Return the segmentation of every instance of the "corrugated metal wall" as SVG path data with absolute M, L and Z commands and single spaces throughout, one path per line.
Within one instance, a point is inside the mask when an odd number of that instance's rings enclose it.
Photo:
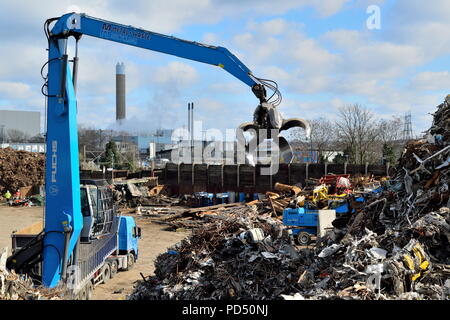
M 247 165 L 233 165 L 181 164 L 179 165 L 170 163 L 163 169 L 159 169 L 155 171 L 159 184 L 166 184 L 171 186 L 173 192 L 183 194 L 204 191 L 216 193 L 229 191 L 248 192 L 265 192 L 273 189 L 275 182 L 292 185 L 301 183 L 300 184 L 304 185 L 306 179 L 313 178 L 319 179 L 326 174 L 349 174 L 356 175 L 373 174 L 376 176 L 383 176 L 388 175 L 389 170 L 389 166 L 377 165 L 314 164 L 280 164 L 279 168 L 276 174 L 272 175 L 266 175 L 262 174 L 263 166 L 258 166 L 254 167 Z M 134 178 L 148 177 L 152 175 L 150 171 L 141 171 L 127 176 Z M 92 175 L 92 172 L 82 172 L 82 177 L 88 174 Z

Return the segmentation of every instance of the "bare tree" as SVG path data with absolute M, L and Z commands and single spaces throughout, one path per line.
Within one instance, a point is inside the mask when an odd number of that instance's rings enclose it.
M 136 166 L 135 162 L 139 156 L 137 147 L 133 144 L 134 142 L 133 138 L 130 133 L 123 131 L 103 130 L 81 125 L 78 129 L 79 155 L 80 158 L 83 162 L 95 160 L 99 165 L 102 160 L 104 162 L 106 146 L 111 143 L 114 143 L 116 149 L 118 149 L 118 155 L 114 162 L 117 168 L 125 168 L 134 170 Z M 113 136 L 118 137 L 118 146 L 112 140 Z
M 113 134 L 112 131 L 106 130 L 97 129 L 80 125 L 78 129 L 78 133 L 79 153 L 80 161 L 84 162 L 90 160 L 96 161 L 98 163 L 100 157 L 103 153 L 105 149 L 105 146 L 110 139 Z
M 7 133 L 5 129 L 5 125 L 0 125 L 0 143 L 6 143 L 7 141 Z
M 391 118 L 393 119 L 382 119 L 380 120 L 378 125 L 379 129 L 379 139 L 384 143 L 390 143 L 401 140 L 401 138 L 403 127 L 403 121 L 400 117 L 396 116 L 395 116 Z
M 399 157 L 404 145 L 402 138 L 403 125 L 404 123 L 401 117 L 395 116 L 390 119 L 384 119 L 380 120 L 378 125 L 380 145 L 382 158 L 384 162 L 388 161 L 392 163 Z
M 327 119 L 321 117 L 310 121 L 311 131 L 310 139 L 306 139 L 305 133 L 303 129 L 297 129 L 292 132 L 291 137 L 295 142 L 299 144 L 303 150 L 313 150 L 319 152 L 319 162 L 329 158 L 336 150 L 335 141 L 336 143 L 336 132 L 334 123 Z
M 372 112 L 358 104 L 354 104 L 341 107 L 338 112 L 339 119 L 336 122 L 338 136 L 340 140 L 350 153 L 349 158 L 350 162 L 358 164 L 363 164 L 366 162 L 375 162 L 378 154 L 374 148 L 379 135 L 378 125 Z
M 18 143 L 27 142 L 29 138 L 30 138 L 28 134 L 20 130 L 16 129 L 8 129 L 8 133 L 9 141 L 15 143 L 13 142 Z
M 78 130 L 78 140 L 80 146 L 85 146 L 89 150 L 100 150 L 104 149 L 106 144 L 109 140 L 112 133 L 103 130 L 80 126 Z
M 39 135 L 34 136 L 29 139 L 28 141 L 31 143 L 45 143 L 45 138 L 44 136 L 39 134 Z

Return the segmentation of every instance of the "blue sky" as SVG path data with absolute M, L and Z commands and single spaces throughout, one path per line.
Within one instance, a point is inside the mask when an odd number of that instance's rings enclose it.
M 42 81 L 39 74 L 40 68 L 46 60 L 46 42 L 42 26 L 47 18 L 61 15 L 69 11 L 78 11 L 97 17 L 191 40 L 225 47 L 238 56 L 256 75 L 277 81 L 283 96 L 283 101 L 279 107 L 285 118 L 296 117 L 311 119 L 320 117 L 335 118 L 337 109 L 346 104 L 359 103 L 369 108 L 379 117 L 401 116 L 411 110 L 415 134 L 431 126 L 431 114 L 449 92 L 450 76 L 448 69 L 450 65 L 450 2 L 443 0 L 420 1 L 416 0 L 289 0 L 273 1 L 264 0 L 230 1 L 208 0 L 187 1 L 179 0 L 150 1 L 138 0 L 125 2 L 117 0 L 70 1 L 52 0 L 44 1 L 0 0 L 0 109 L 37 110 L 44 114 L 44 100 L 40 92 Z M 80 70 L 78 104 L 78 124 L 104 129 L 115 128 L 115 66 L 118 61 L 124 61 L 127 69 L 127 116 L 126 129 L 149 131 L 159 127 L 176 128 L 186 124 L 188 102 L 195 102 L 195 119 L 203 121 L 203 128 L 233 129 L 243 122 L 250 121 L 257 101 L 246 85 L 219 68 L 166 55 L 86 37 L 80 41 Z M 366 12 L 368 5 L 378 5 L 381 11 L 381 30 L 369 30 L 365 24 L 369 16 Z

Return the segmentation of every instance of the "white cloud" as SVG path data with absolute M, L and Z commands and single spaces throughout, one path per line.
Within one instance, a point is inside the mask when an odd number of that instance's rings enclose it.
M 323 37 L 326 41 L 331 41 L 340 52 L 342 59 L 341 70 L 347 72 L 364 74 L 371 79 L 389 79 L 401 76 L 410 68 L 418 65 L 424 62 L 425 58 L 420 49 L 413 45 L 407 44 L 401 44 L 385 41 L 375 41 L 370 37 L 370 33 L 351 30 L 338 30 L 326 33 Z
M 203 37 L 201 42 L 206 44 L 213 45 L 217 45 L 218 41 L 218 35 L 214 33 L 210 32 L 206 32 L 203 36 Z
M 337 55 L 331 53 L 319 44 L 316 40 L 312 39 L 305 39 L 302 41 L 295 42 L 291 48 L 289 48 L 289 55 L 294 61 L 298 63 L 300 68 L 306 72 L 311 74 L 315 74 L 327 71 L 327 72 L 333 70 L 336 66 L 340 59 Z
M 197 82 L 198 78 L 197 72 L 194 68 L 187 64 L 180 62 L 174 61 L 176 62 L 170 62 L 167 66 L 163 66 L 156 69 L 154 77 L 154 81 L 157 83 L 166 84 L 176 84 L 182 86 L 190 86 Z
M 366 30 L 335 30 L 314 38 L 307 37 L 302 28 L 292 28 L 287 20 L 274 19 L 260 23 L 252 21 L 244 32 L 234 38 L 234 46 L 243 52 L 245 60 L 255 63 L 253 69 L 254 73 L 277 81 L 284 96 L 281 107 L 291 113 L 294 109 L 289 106 L 289 94 L 318 94 L 331 96 L 330 101 L 341 101 L 342 96 L 351 97 L 353 103 L 358 102 L 370 104 L 378 114 L 401 114 L 411 109 L 432 110 L 440 98 L 440 94 L 431 95 L 419 90 L 414 90 L 398 83 L 398 79 L 408 79 L 413 70 L 429 61 L 429 56 L 414 40 L 415 34 L 410 32 L 410 41 L 396 42 L 392 39 L 377 37 L 373 33 Z M 437 89 L 444 89 L 447 84 L 447 74 L 439 74 L 432 77 L 428 74 L 428 78 L 424 75 L 418 76 L 414 83 L 418 86 L 422 85 L 422 89 L 426 89 L 424 84 Z M 308 98 L 304 98 L 306 103 L 316 112 L 320 103 L 316 101 L 308 102 Z M 331 104 L 325 104 L 321 111 L 332 112 Z M 436 39 L 428 37 L 432 42 Z M 440 82 L 440 87 L 434 84 Z M 443 48 L 448 48 L 444 43 Z M 434 46 L 439 48 L 440 44 Z
M 445 90 L 450 86 L 447 71 L 435 72 L 427 71 L 417 74 L 414 69 L 433 60 L 450 54 L 450 1 L 436 0 L 428 6 L 417 0 L 398 0 L 392 9 L 382 9 L 382 30 L 376 33 L 365 30 L 334 30 L 321 36 L 309 37 L 303 23 L 285 19 L 281 15 L 289 11 L 311 8 L 315 10 L 314 17 L 326 18 L 348 8 L 359 8 L 363 17 L 368 4 L 383 4 L 383 0 L 322 0 L 286 0 L 282 1 L 264 0 L 201 0 L 197 1 L 173 0 L 156 1 L 136 0 L 131 3 L 117 0 L 48 0 L 45 5 L 32 4 L 25 0 L 2 3 L 0 14 L 0 50 L 2 57 L 0 64 L 0 82 L 8 84 L 0 93 L 5 98 L 13 85 L 16 91 L 22 90 L 25 98 L 8 96 L 9 102 L 24 106 L 44 102 L 38 90 L 42 84 L 39 74 L 40 67 L 47 60 L 45 49 L 47 45 L 41 26 L 47 18 L 60 15 L 67 11 L 81 11 L 93 16 L 168 34 L 185 32 L 184 27 L 194 25 L 213 25 L 227 19 L 228 23 L 248 21 L 246 27 L 237 34 L 206 31 L 200 39 L 189 39 L 216 45 L 226 46 L 259 76 L 271 78 L 277 81 L 284 96 L 283 109 L 303 112 L 308 105 L 317 113 L 321 103 L 309 101 L 305 94 L 331 96 L 323 110 L 330 108 L 340 101 L 347 101 L 345 96 L 378 106 L 380 113 L 399 112 L 412 108 L 431 110 L 442 98 L 442 93 L 426 94 L 427 90 Z M 142 114 L 147 118 L 154 117 L 154 111 L 164 105 L 168 114 L 160 121 L 175 122 L 180 105 L 184 103 L 200 78 L 197 70 L 204 70 L 188 63 L 173 62 L 163 55 L 114 45 L 86 37 L 80 42 L 80 63 L 79 99 L 81 119 L 98 119 L 91 115 L 96 112 L 114 113 L 114 68 L 117 61 L 125 60 L 127 67 L 127 87 L 131 106 L 144 109 Z M 235 102 L 236 106 L 226 106 L 229 114 L 223 121 L 248 121 L 254 107 L 248 98 L 250 94 L 247 88 L 231 77 L 218 78 L 218 73 L 200 72 L 206 85 L 194 91 L 198 98 L 216 100 L 216 95 L 221 94 L 229 101 Z M 148 96 L 133 97 L 133 89 L 152 87 Z M 410 85 L 398 85 L 399 78 Z M 212 108 L 220 106 L 211 101 Z M 148 65 L 143 59 L 153 60 Z
M 387 38 L 396 43 L 413 45 L 419 50 L 427 62 L 437 58 L 450 54 L 450 22 L 448 18 L 450 14 L 450 2 L 445 0 L 435 0 L 428 4 L 424 4 L 424 2 L 419 0 L 397 0 L 389 13 L 385 15 L 385 19 L 389 19 L 390 23 L 386 25 L 385 33 Z
M 10 82 L 0 81 L 0 99 L 12 99 L 17 98 L 26 99 L 32 97 L 34 94 L 32 90 L 31 89 L 30 85 L 20 82 Z
M 198 103 L 198 106 L 203 110 L 215 112 L 219 112 L 222 110 L 226 109 L 224 104 L 223 103 L 210 98 L 201 98 Z
M 326 1 L 315 1 L 314 4 L 317 8 L 318 12 L 322 15 L 320 16 L 327 17 L 333 15 L 340 11 L 346 3 L 350 2 L 350 0 L 328 0 Z
M 322 18 L 328 17 L 335 14 L 344 8 L 345 4 L 350 2 L 350 0 L 287 0 L 280 1 L 266 0 L 230 0 L 226 1 L 214 0 L 210 3 L 216 8 L 220 6 L 221 10 L 229 15 L 235 15 L 241 12 L 247 13 L 249 12 L 262 14 L 266 14 L 269 12 L 273 15 L 279 15 L 293 9 L 303 9 L 308 7 L 316 10 Z
M 450 87 L 450 72 L 446 71 L 436 72 L 432 72 L 431 71 L 427 72 L 417 73 L 411 81 L 410 86 L 412 90 L 417 90 L 421 91 L 430 90 L 437 90 L 448 91 Z
M 361 38 L 362 36 L 362 32 L 355 30 L 341 29 L 338 29 L 327 32 L 322 35 L 322 39 L 329 41 L 338 49 L 344 50 L 344 49 L 355 46 L 363 41 Z
M 268 36 L 274 36 L 279 35 L 287 31 L 289 27 L 289 23 L 285 20 L 281 18 L 277 18 L 270 20 L 259 23 L 252 21 L 249 22 L 247 27 L 249 30 L 256 31 Z
M 252 21 L 248 24 L 246 31 L 233 37 L 232 46 L 242 51 L 243 60 L 258 66 L 265 65 L 282 67 L 291 66 L 301 68 L 303 73 L 315 74 L 332 69 L 339 60 L 339 58 L 324 48 L 314 39 L 307 37 L 303 30 L 303 25 L 298 23 L 278 18 L 259 23 Z
M 41 67 L 47 59 L 47 54 L 45 50 L 46 46 L 45 41 L 42 47 L 38 47 L 37 45 L 30 45 L 18 41 L 17 43 L 2 43 L 0 40 L 0 50 L 2 59 L 0 63 L 0 80 L 35 81 L 39 81 L 40 77 L 39 72 Z
M 248 93 L 247 87 L 242 84 L 242 83 L 234 81 L 230 82 L 213 82 L 208 84 L 208 88 L 207 92 L 215 95 L 220 94 L 224 94 L 228 95 L 231 94 L 235 95 L 244 94 Z

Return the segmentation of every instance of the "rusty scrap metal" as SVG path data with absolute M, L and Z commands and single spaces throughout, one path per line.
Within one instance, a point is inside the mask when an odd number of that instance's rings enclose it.
M 13 271 L 6 270 L 7 248 L 4 248 L 2 254 L 0 254 L 0 300 L 61 300 L 64 296 L 65 292 L 60 288 L 52 289 L 48 289 L 36 286 L 30 278 L 26 276 L 17 274 Z
M 268 193 L 266 199 L 238 208 L 228 208 L 215 215 L 208 214 L 202 215 L 202 226 L 194 230 L 193 234 L 158 257 L 155 263 L 155 275 L 139 283 L 129 299 L 282 299 L 297 300 L 320 299 L 371 300 L 405 299 L 410 300 L 432 300 L 450 299 L 450 206 L 449 196 L 450 168 L 444 165 L 450 156 L 450 94 L 434 115 L 433 123 L 425 138 L 408 143 L 389 180 L 380 180 L 383 191 L 369 194 L 364 205 L 351 215 L 348 221 L 327 232 L 313 248 L 293 247 L 288 231 L 279 220 L 270 216 L 276 201 L 292 204 L 292 195 Z M 260 229 L 264 236 L 264 240 L 250 241 L 247 236 L 254 229 Z M 308 196 L 312 189 L 305 188 L 299 195 Z

